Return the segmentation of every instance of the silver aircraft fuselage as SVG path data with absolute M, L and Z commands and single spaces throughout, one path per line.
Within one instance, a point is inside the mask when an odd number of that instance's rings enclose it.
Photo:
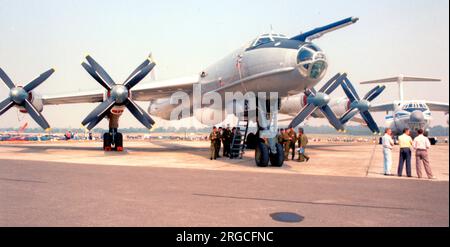
M 322 80 L 325 75 L 328 66 L 326 57 L 323 51 L 312 43 L 288 39 L 281 35 L 275 35 L 270 42 L 260 44 L 261 36 L 249 44 L 235 51 L 202 71 L 199 78 L 199 84 L 201 88 L 202 95 L 212 92 L 218 92 L 226 101 L 225 92 L 240 92 L 267 93 L 276 92 L 279 98 L 283 98 L 293 94 L 293 92 L 301 92 L 312 88 Z M 171 105 L 169 98 L 152 102 L 149 107 L 149 114 L 169 120 L 171 111 L 177 105 Z M 221 111 L 225 114 L 233 114 L 226 111 L 227 105 L 233 102 L 224 102 Z M 201 110 L 210 111 L 206 106 Z

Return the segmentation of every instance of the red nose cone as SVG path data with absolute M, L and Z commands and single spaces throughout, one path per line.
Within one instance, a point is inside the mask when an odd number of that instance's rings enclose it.
M 307 97 L 308 99 L 307 95 L 304 95 L 303 98 L 303 106 L 307 105 Z

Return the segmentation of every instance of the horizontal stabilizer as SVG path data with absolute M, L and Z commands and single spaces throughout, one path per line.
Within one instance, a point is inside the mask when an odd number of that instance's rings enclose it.
M 385 78 L 384 79 L 372 80 L 359 83 L 362 84 L 372 84 L 389 83 L 408 82 L 441 82 L 441 79 L 428 78 L 418 77 L 398 76 L 397 77 Z

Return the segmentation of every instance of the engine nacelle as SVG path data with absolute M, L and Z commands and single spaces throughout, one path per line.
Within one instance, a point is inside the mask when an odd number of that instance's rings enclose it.
M 281 114 L 294 115 L 298 114 L 308 103 L 308 97 L 304 94 L 300 94 L 291 96 L 282 100 L 280 112 Z M 350 107 L 350 103 L 348 99 L 344 98 L 332 98 L 328 104 L 336 115 L 339 117 L 343 115 Z M 324 118 L 324 115 L 318 110 L 312 114 L 313 117 L 318 118 Z
M 151 102 L 148 108 L 148 113 L 153 116 L 155 116 L 165 120 L 170 120 L 171 114 L 171 112 L 178 106 L 176 105 L 170 104 L 170 98 L 167 98 L 163 99 L 159 99 L 153 102 Z
M 330 105 L 331 108 L 336 115 L 336 116 L 340 117 L 344 115 L 350 108 L 350 106 L 351 102 L 346 98 L 335 98 L 337 99 L 332 99 L 329 105 Z
M 28 99 L 36 109 L 40 112 L 44 111 L 43 110 L 44 104 L 43 106 L 42 96 L 39 94 L 34 92 L 30 92 L 28 95 Z M 24 107 L 20 106 L 18 106 L 20 112 L 23 113 L 27 113 L 27 111 Z
M 300 94 L 288 97 L 281 100 L 281 105 L 280 112 L 281 114 L 294 115 L 300 112 L 303 107 L 307 104 L 307 96 L 304 94 Z

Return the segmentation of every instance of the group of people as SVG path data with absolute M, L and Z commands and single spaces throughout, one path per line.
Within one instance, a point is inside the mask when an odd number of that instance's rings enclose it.
M 241 144 L 241 133 L 240 128 L 233 127 L 231 130 L 229 125 L 225 128 L 219 127 L 214 126 L 212 131 L 209 136 L 209 139 L 211 143 L 210 148 L 210 159 L 215 160 L 218 158 L 225 157 L 234 158 L 239 155 L 239 150 L 237 150 L 238 145 L 232 143 L 234 138 L 235 142 Z M 221 157 L 220 155 L 220 151 L 222 148 L 223 145 L 223 152 Z
M 280 129 L 278 136 L 278 143 L 282 145 L 284 150 L 284 158 L 286 161 L 289 160 L 289 156 L 292 150 L 291 159 L 295 160 L 296 152 L 298 155 L 297 162 L 308 162 L 311 158 L 305 153 L 308 142 L 308 137 L 305 135 L 303 127 L 298 129 L 298 135 L 295 131 L 293 127 L 288 129 Z M 296 150 L 296 146 L 298 147 Z
M 231 130 L 229 125 L 225 128 L 219 127 L 213 127 L 212 131 L 209 136 L 209 139 L 211 143 L 210 148 L 210 159 L 213 160 L 223 157 L 235 158 L 239 156 L 240 149 L 242 144 L 242 137 L 240 127 L 233 127 Z M 283 146 L 284 152 L 285 160 L 289 160 L 289 156 L 292 150 L 291 158 L 294 160 L 297 153 L 298 155 L 297 162 L 307 162 L 311 159 L 305 152 L 308 142 L 308 137 L 305 135 L 303 127 L 298 129 L 298 135 L 293 128 L 289 129 L 280 129 L 277 138 L 279 144 Z M 220 155 L 220 151 L 223 145 L 223 152 L 221 157 Z
M 411 137 L 411 132 L 408 128 L 403 131 L 403 133 L 398 139 L 398 143 L 400 147 L 400 152 L 398 169 L 397 174 L 400 178 L 403 174 L 404 167 L 406 163 L 406 173 L 408 177 L 412 177 L 411 166 L 412 150 L 415 150 L 416 164 L 416 170 L 418 178 L 422 178 L 422 163 L 429 179 L 435 179 L 432 172 L 429 159 L 428 152 L 431 146 L 431 144 L 428 138 L 424 136 L 424 130 L 418 130 L 418 136 L 413 140 Z M 392 137 L 392 130 L 388 128 L 385 132 L 385 134 L 382 138 L 383 151 L 384 159 L 384 174 L 387 176 L 391 176 L 392 162 L 392 151 L 394 144 Z

